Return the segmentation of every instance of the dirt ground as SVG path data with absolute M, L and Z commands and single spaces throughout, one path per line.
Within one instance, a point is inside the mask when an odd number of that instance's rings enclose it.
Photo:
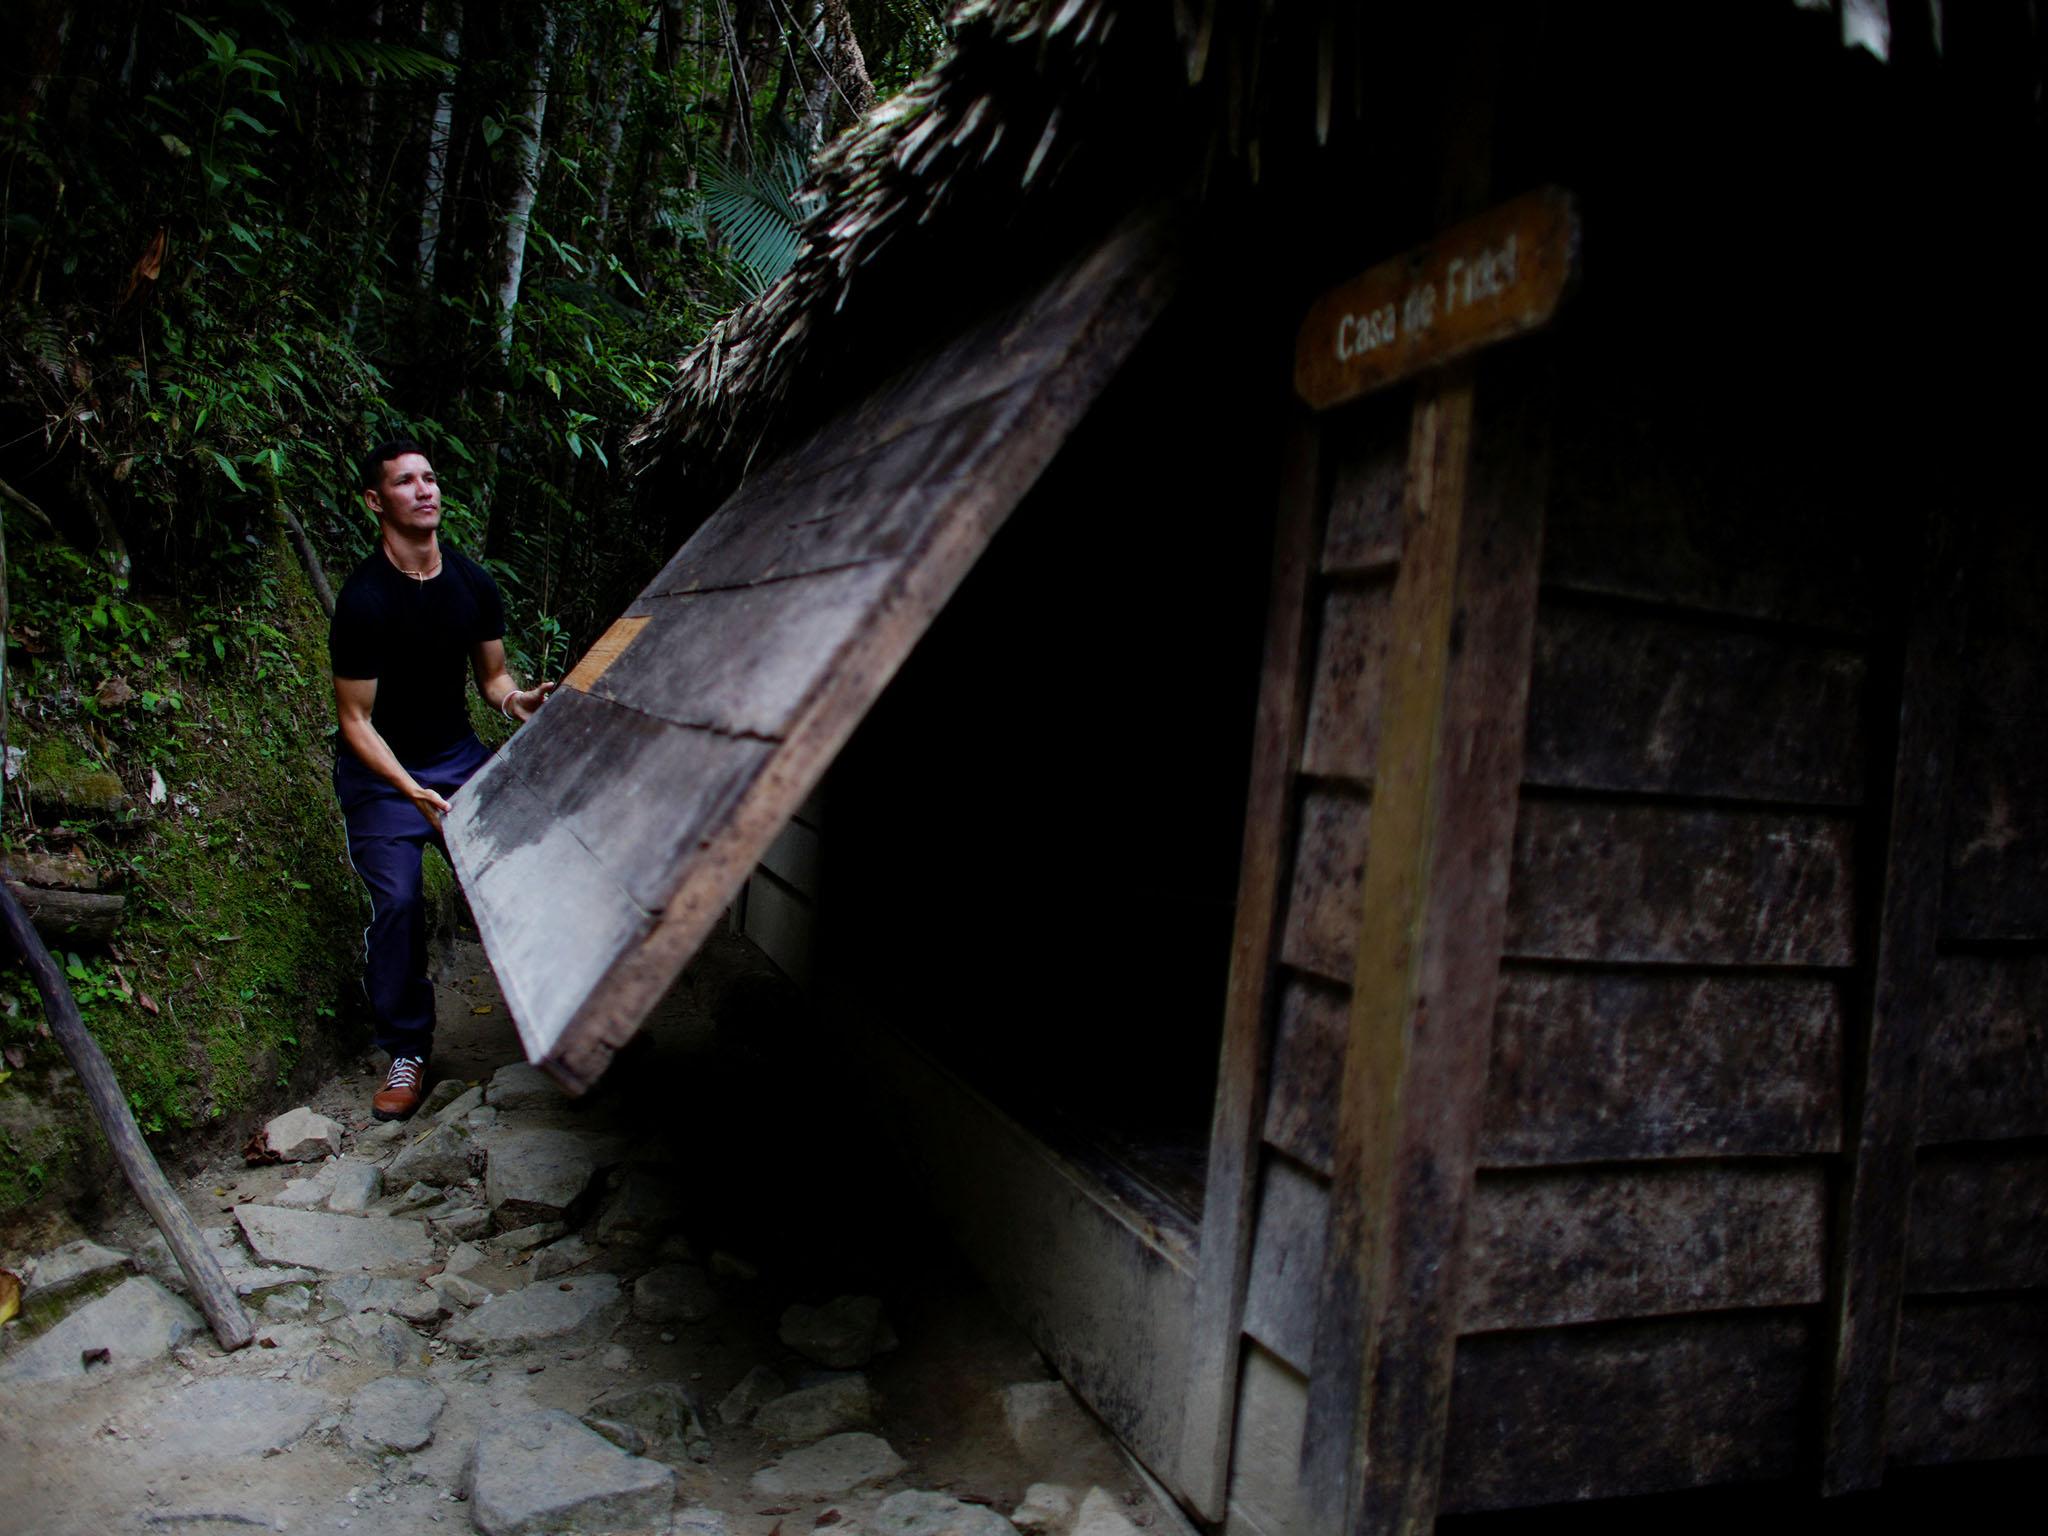
M 777 977 L 744 941 L 719 935 L 596 1095 L 481 1114 L 480 1142 L 519 1127 L 550 1126 L 589 1136 L 638 1169 L 654 1169 L 678 1202 L 665 1236 L 603 1242 L 595 1234 L 607 1173 L 577 1219 L 593 1255 L 563 1278 L 614 1273 L 629 1292 L 640 1273 L 687 1250 L 716 1290 L 716 1309 L 700 1322 L 649 1322 L 630 1314 L 607 1335 L 469 1356 L 436 1336 L 464 1315 L 419 1324 L 397 1363 L 320 1322 L 321 1283 L 306 1317 L 257 1314 L 259 1346 L 228 1356 L 202 1331 L 155 1362 L 59 1383 L 0 1383 L 0 1531 L 56 1536 L 152 1531 L 450 1531 L 472 1525 L 467 1472 L 480 1431 L 542 1408 L 582 1415 L 597 1397 L 623 1384 L 680 1381 L 695 1398 L 711 1441 L 708 1461 L 667 1443 L 647 1453 L 675 1470 L 674 1529 L 704 1536 L 796 1536 L 838 1524 L 857 1534 L 890 1492 L 935 1489 L 1008 1515 L 1036 1482 L 1102 1490 L 1131 1529 L 1182 1530 L 1177 1512 L 1154 1501 L 1123 1454 L 1071 1399 L 1020 1438 L 1005 1415 L 1003 1388 L 1052 1377 L 1030 1341 L 996 1309 L 915 1201 L 870 1108 L 849 1093 Z M 777 1339 L 784 1309 L 850 1295 L 879 1297 L 897 1343 L 865 1364 L 878 1434 L 907 1465 L 894 1476 L 841 1492 L 767 1497 L 749 1480 L 793 1446 L 719 1417 L 718 1405 L 749 1370 L 767 1364 L 791 1387 L 835 1379 Z M 484 1084 L 522 1053 L 479 948 L 453 945 L 439 981 L 440 1031 L 432 1077 Z M 233 1241 L 236 1206 L 268 1204 L 310 1165 L 252 1167 L 228 1153 L 177 1183 L 190 1211 L 242 1265 L 252 1261 Z M 352 1433 L 351 1402 L 371 1383 L 396 1375 L 429 1380 L 447 1399 L 429 1445 L 408 1454 L 366 1446 Z M 306 1102 L 345 1127 L 345 1157 L 389 1163 L 406 1139 L 378 1149 L 368 1110 L 375 1069 L 362 1060 L 322 1083 Z M 532 1283 L 532 1256 L 497 1252 L 477 1233 L 485 1257 L 465 1278 L 507 1296 Z M 87 1237 L 143 1257 L 152 1228 L 135 1207 Z M 225 1420 L 190 1408 L 201 1401 L 233 1404 Z M 430 1275 L 456 1247 L 438 1235 Z M 400 1199 L 390 1182 L 367 1219 Z M 454 1195 L 482 1200 L 480 1181 Z

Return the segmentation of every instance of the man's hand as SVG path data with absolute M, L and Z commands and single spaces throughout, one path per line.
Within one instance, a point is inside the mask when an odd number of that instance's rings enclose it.
M 406 792 L 411 801 L 437 832 L 442 830 L 443 818 L 451 809 L 450 803 L 433 789 L 414 782 Z
M 560 684 L 550 681 L 529 689 L 514 689 L 505 696 L 501 712 L 522 725 L 535 714 Z

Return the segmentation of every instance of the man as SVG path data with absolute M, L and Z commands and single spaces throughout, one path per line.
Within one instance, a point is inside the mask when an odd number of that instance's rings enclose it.
M 373 448 L 362 464 L 361 491 L 380 528 L 379 547 L 349 576 L 336 601 L 329 639 L 340 735 L 334 775 L 352 864 L 372 897 L 372 920 L 365 933 L 365 984 L 376 1019 L 375 1043 L 392 1058 L 383 1088 L 372 1097 L 373 1116 L 382 1121 L 411 1116 L 423 1097 L 434 1024 L 434 993 L 427 977 L 422 858 L 429 842 L 447 853 L 440 835 L 451 797 L 489 757 L 468 723 L 464 670 L 471 672 L 484 699 L 517 725 L 532 716 L 556 685 L 520 690 L 506 669 L 502 598 L 489 572 L 437 538 L 442 506 L 435 472 L 417 442 L 396 438 Z

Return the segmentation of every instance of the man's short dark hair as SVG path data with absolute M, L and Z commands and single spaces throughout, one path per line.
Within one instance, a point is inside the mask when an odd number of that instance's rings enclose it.
M 360 464 L 359 489 L 373 492 L 381 487 L 384 465 L 397 458 L 409 454 L 425 455 L 425 450 L 418 442 L 408 437 L 397 437 L 381 441 L 365 455 Z

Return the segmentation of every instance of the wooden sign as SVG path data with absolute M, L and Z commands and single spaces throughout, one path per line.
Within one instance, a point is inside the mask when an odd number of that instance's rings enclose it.
M 1554 314 L 1577 262 L 1577 220 L 1569 194 L 1550 187 L 1507 202 L 1408 253 L 1392 258 L 1324 295 L 1309 311 L 1296 342 L 1295 387 L 1312 409 L 1328 409 L 1491 344 L 1544 326 Z

